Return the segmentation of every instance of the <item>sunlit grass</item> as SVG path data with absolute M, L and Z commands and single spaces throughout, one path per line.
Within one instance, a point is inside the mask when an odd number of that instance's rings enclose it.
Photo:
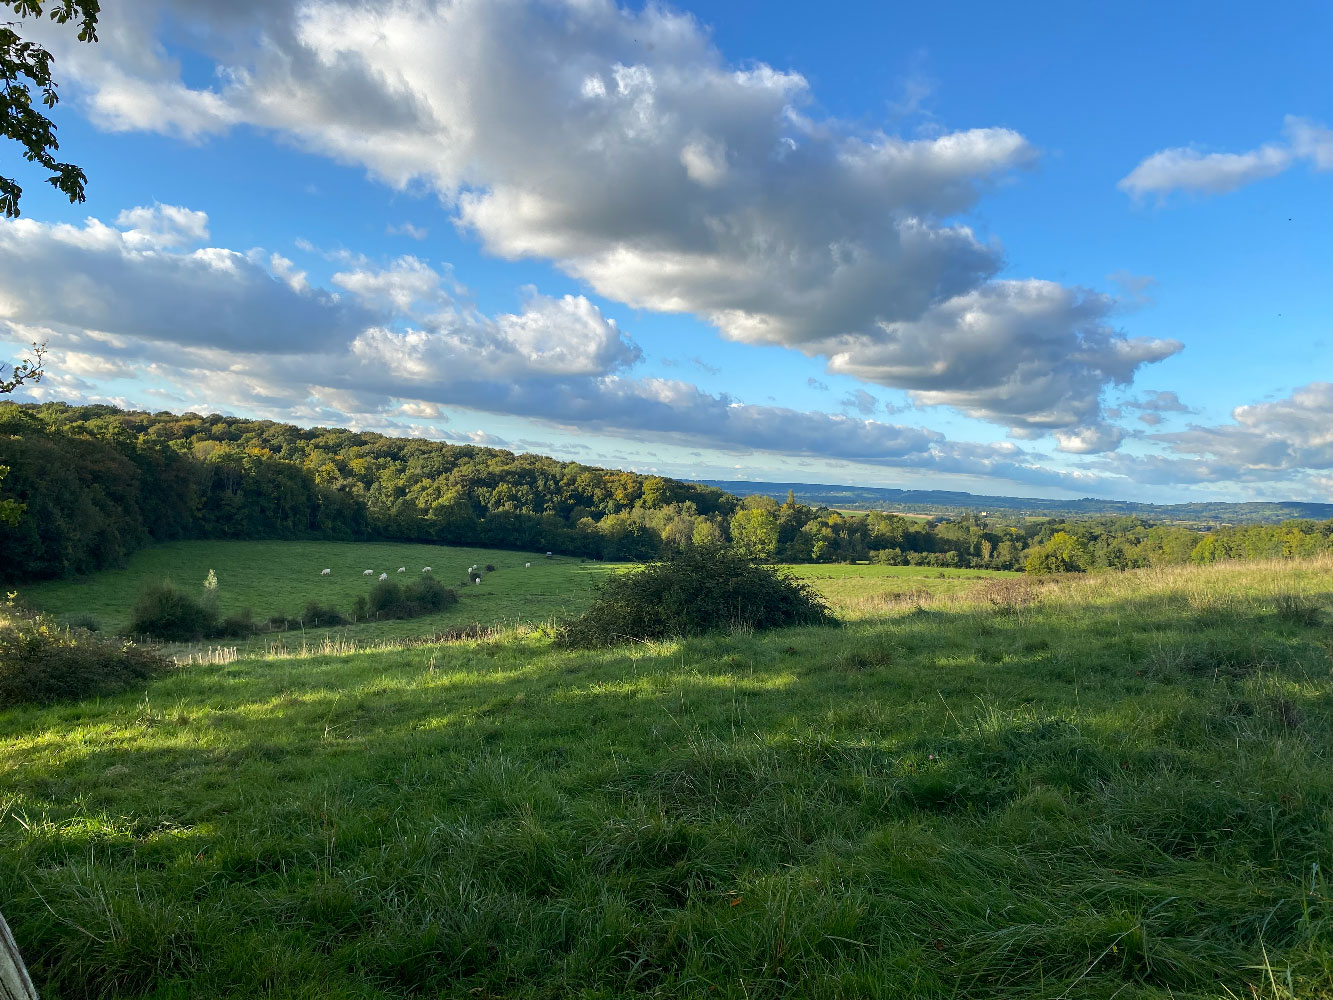
M 194 593 L 212 568 L 217 574 L 219 607 L 223 617 L 249 607 L 258 622 L 276 615 L 298 616 L 310 600 L 349 614 L 356 597 L 366 595 L 382 571 L 395 580 L 413 579 L 428 565 L 439 581 L 458 590 L 461 602 L 438 613 L 408 621 L 370 621 L 345 628 L 262 634 L 249 641 L 225 643 L 249 651 L 287 650 L 324 641 L 326 635 L 357 643 L 403 639 L 465 624 L 515 625 L 578 613 L 589 603 L 595 584 L 617 566 L 569 557 L 544 558 L 544 554 L 478 548 L 386 543 L 249 541 L 190 541 L 156 546 L 133 554 L 125 567 L 78 579 L 47 582 L 21 588 L 22 598 L 59 616 L 92 615 L 107 632 L 128 629 L 133 602 L 145 583 L 167 579 Z M 480 587 L 463 583 L 467 569 L 495 565 L 497 573 L 484 573 Z M 333 570 L 330 576 L 321 576 L 323 567 Z
M 905 566 L 820 564 L 783 566 L 783 570 L 810 584 L 824 597 L 836 614 L 845 619 L 876 618 L 923 599 L 932 600 L 944 595 L 962 595 L 974 590 L 980 581 L 991 579 L 1020 578 L 1021 574 L 999 571 Z
M 1332 561 L 1161 570 L 1045 583 L 1007 577 L 912 600 L 840 628 L 722 636 L 580 652 L 556 648 L 542 628 L 515 629 L 473 640 L 356 652 L 313 646 L 278 657 L 194 665 L 121 697 L 0 714 L 0 898 L 45 996 L 921 997 L 1278 998 L 1333 996 L 1333 836 Z

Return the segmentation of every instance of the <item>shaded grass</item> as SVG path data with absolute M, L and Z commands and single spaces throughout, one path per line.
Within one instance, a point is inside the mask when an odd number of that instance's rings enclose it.
M 1178 571 L 1059 582 L 1006 605 L 949 596 L 844 628 L 712 637 L 595 652 L 557 650 L 537 631 L 397 651 L 252 660 L 186 669 L 135 695 L 0 715 L 0 896 L 44 996 L 965 997 L 1333 996 L 1333 914 L 1325 872 L 1333 859 L 1333 691 L 1327 627 L 1285 606 L 1328 609 L 1333 576 L 1325 563 Z

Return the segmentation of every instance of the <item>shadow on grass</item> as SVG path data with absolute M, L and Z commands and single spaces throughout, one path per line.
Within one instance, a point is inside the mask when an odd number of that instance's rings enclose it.
M 216 995 L 400 995 L 413 993 L 554 996 L 574 991 L 713 996 L 1075 995 L 1212 996 L 1219 982 L 1246 996 L 1265 959 L 1312 985 L 1331 968 L 1327 816 L 1333 805 L 1328 638 L 1310 615 L 1286 619 L 1261 609 L 1134 601 L 1081 608 L 1041 605 L 998 611 L 928 609 L 840 629 L 707 638 L 591 654 L 478 643 L 431 651 L 211 668 L 155 686 L 143 706 L 129 699 L 7 720 L 24 766 L 13 769 L 0 836 L 0 892 L 40 984 L 62 996 L 139 995 L 176 989 Z

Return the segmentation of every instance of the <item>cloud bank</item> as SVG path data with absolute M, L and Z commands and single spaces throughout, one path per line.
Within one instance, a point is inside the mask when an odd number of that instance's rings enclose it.
M 895 467 L 993 476 L 1046 485 L 1085 484 L 1089 477 L 1048 467 L 1035 455 L 1010 444 L 984 445 L 951 442 L 938 432 L 867 419 L 876 401 L 861 393 L 857 417 L 750 404 L 676 380 L 632 376 L 642 351 L 585 296 L 547 296 L 528 288 L 519 311 L 486 316 L 472 306 L 447 269 L 407 256 L 379 266 L 354 256 L 331 278 L 338 292 L 313 287 L 292 261 L 275 254 L 190 245 L 207 236 L 207 215 L 168 205 L 121 212 L 117 229 L 91 218 L 81 227 L 0 220 L 0 336 L 18 342 L 49 340 L 51 376 L 28 396 L 114 402 L 121 405 L 217 410 L 438 437 L 446 406 L 531 419 L 557 426 L 647 440 L 700 444 L 732 453 L 765 452 Z M 133 382 L 122 395 L 103 395 L 96 382 Z
M 728 62 L 693 18 L 658 5 L 626 10 L 607 0 L 421 0 L 373 5 L 347 0 L 278 0 L 221 5 L 194 0 L 145 0 L 107 13 L 102 43 L 76 63 L 92 118 L 103 128 L 159 131 L 197 142 L 244 124 L 266 129 L 309 151 L 362 167 L 389 186 L 433 189 L 486 250 L 501 257 L 546 259 L 608 299 L 646 310 L 696 315 L 736 342 L 780 345 L 826 361 L 830 370 L 909 392 L 918 406 L 948 405 L 1026 435 L 1057 431 L 1090 447 L 1114 441 L 1100 408 L 1104 390 L 1179 349 L 1177 341 L 1132 339 L 1111 326 L 1106 298 L 1038 279 L 994 281 L 1004 262 L 999 244 L 981 240 L 962 219 L 986 191 L 1036 161 L 1032 144 L 1012 129 L 980 126 L 911 139 L 821 115 L 806 78 L 765 64 Z M 216 67 L 216 85 L 191 88 L 159 40 L 163 23 L 180 24 Z

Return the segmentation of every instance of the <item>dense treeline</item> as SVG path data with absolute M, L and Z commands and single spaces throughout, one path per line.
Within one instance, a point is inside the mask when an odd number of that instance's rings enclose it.
M 0 577 L 11 579 L 55 577 L 88 572 L 119 563 L 126 555 L 149 543 L 192 537 L 227 538 L 367 537 L 369 530 L 364 504 L 320 484 L 302 468 L 259 449 L 206 444 L 196 456 L 193 444 L 181 448 L 143 433 L 126 414 L 109 407 L 72 408 L 54 403 L 36 407 L 0 404 L 0 463 L 11 469 L 4 483 L 5 497 L 23 504 L 22 514 L 14 525 L 0 525 Z
M 1246 558 L 1300 556 L 1333 551 L 1333 522 L 1293 521 L 1204 532 L 1127 516 L 1076 519 L 916 518 L 881 512 L 850 515 L 759 494 L 741 499 L 717 488 L 488 448 L 211 415 L 129 412 L 108 406 L 0 404 L 0 465 L 12 469 L 3 484 L 5 497 L 26 507 L 16 525 L 0 524 L 0 578 L 9 581 L 86 573 L 114 564 L 145 544 L 181 538 L 285 538 L 382 539 L 557 552 L 599 559 L 644 560 L 706 544 L 732 543 L 745 556 L 785 562 L 852 562 L 1064 572 Z
M 604 559 L 652 559 L 666 547 L 724 540 L 737 499 L 717 489 L 501 450 L 211 415 L 127 412 L 111 406 L 0 404 L 0 463 L 12 469 L 3 486 L 5 496 L 26 508 L 15 526 L 0 525 L 0 577 L 10 580 L 55 577 L 88 572 L 117 563 L 142 545 L 179 538 L 279 538 L 386 539 L 550 551 Z

